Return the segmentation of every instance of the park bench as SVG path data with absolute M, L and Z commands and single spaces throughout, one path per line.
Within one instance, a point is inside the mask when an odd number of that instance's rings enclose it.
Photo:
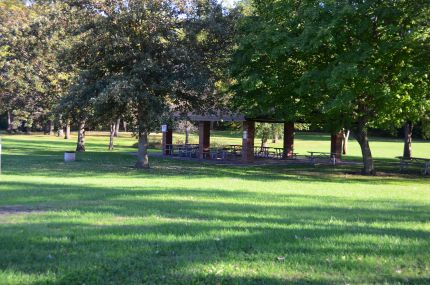
M 397 157 L 400 161 L 400 172 L 404 172 L 408 167 L 412 167 L 414 166 L 422 168 L 421 173 L 425 175 L 429 175 L 430 173 L 430 159 L 424 158 L 419 158 L 413 157 L 411 158 Z
M 307 153 L 311 154 L 306 156 L 306 157 L 311 163 L 315 165 L 317 161 L 328 161 L 334 165 L 335 166 L 337 161 L 336 160 L 336 155 L 335 153 L 325 152 L 320 152 L 310 151 Z

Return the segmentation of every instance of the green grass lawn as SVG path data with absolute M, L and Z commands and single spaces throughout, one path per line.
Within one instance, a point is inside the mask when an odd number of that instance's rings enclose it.
M 115 152 L 107 152 L 108 137 L 93 133 L 87 140 L 87 152 L 78 156 L 78 162 L 64 164 L 62 155 L 65 150 L 73 150 L 75 142 L 47 136 L 3 136 L 2 173 L 0 177 L 0 284 L 292 284 L 430 284 L 430 178 L 417 175 L 398 175 L 393 172 L 388 176 L 368 177 L 346 174 L 357 168 L 318 166 L 226 166 L 151 157 L 152 170 L 138 171 L 132 168 L 135 159 L 131 154 L 135 140 L 125 135 L 117 140 Z M 388 161 L 401 153 L 402 145 L 399 140 L 372 140 L 373 154 L 380 161 Z M 327 151 L 329 147 L 329 136 L 299 134 L 296 143 L 296 151 L 320 150 Z M 240 142 L 240 136 L 223 132 L 214 134 L 213 141 L 220 144 Z M 414 156 L 430 157 L 430 142 L 414 143 Z M 359 157 L 359 147 L 351 140 L 350 159 Z

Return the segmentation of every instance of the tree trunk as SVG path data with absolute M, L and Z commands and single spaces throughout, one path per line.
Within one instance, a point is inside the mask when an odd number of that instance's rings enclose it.
M 277 130 L 275 126 L 273 124 L 272 129 L 273 134 L 272 143 L 278 143 L 279 137 L 278 131 Z
M 113 124 L 113 122 L 110 126 L 110 136 L 109 145 L 108 149 L 111 150 L 113 150 L 114 146 L 114 139 L 116 130 L 116 126 L 119 124 Z
M 70 121 L 69 118 L 66 122 L 65 131 L 65 135 L 64 139 L 68 140 L 69 138 L 70 140 Z
M 59 122 L 57 134 L 58 137 L 62 137 L 64 134 L 63 121 L 61 117 L 60 116 Z
M 189 144 L 189 129 L 188 124 L 185 128 L 185 144 Z
M 348 130 L 343 132 L 343 138 L 342 151 L 343 155 L 346 155 L 348 151 L 348 146 L 350 134 L 350 130 Z
M 7 114 L 7 131 L 8 133 L 12 133 L 13 129 L 13 119 L 12 115 L 10 111 L 8 111 Z
M 362 155 L 364 168 L 363 167 L 362 173 L 365 175 L 375 175 L 376 173 L 374 166 L 374 163 L 369 143 L 367 130 L 365 125 L 366 124 L 361 122 L 358 125 L 355 136 L 361 148 Z
M 261 140 L 261 148 L 266 147 L 267 147 L 268 138 L 263 136 Z
M 127 122 L 123 120 L 123 126 L 124 132 L 127 132 Z
M 48 120 L 46 125 L 45 128 L 45 134 L 48 135 L 54 135 L 54 127 L 53 122 L 52 120 Z
M 78 135 L 78 139 L 76 151 L 79 152 L 85 152 L 85 122 L 80 122 L 79 125 Z
M 140 134 L 139 138 L 138 149 L 138 159 L 135 165 L 136 169 L 148 169 L 150 168 L 148 154 L 148 132 L 144 131 L 144 132 Z
M 120 125 L 121 119 L 117 119 L 117 121 L 114 127 L 114 136 L 117 137 L 119 136 Z
M 406 159 L 411 159 L 412 157 L 412 140 L 413 124 L 410 122 L 409 122 L 405 124 L 404 129 L 404 147 L 403 158 Z

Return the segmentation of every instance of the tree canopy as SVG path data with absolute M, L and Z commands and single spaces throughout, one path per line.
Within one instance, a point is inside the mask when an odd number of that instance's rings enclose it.
M 79 9 L 87 11 L 81 17 L 81 24 L 76 32 L 80 33 L 80 39 L 66 51 L 66 58 L 81 70 L 78 81 L 72 87 L 73 92 L 62 101 L 64 106 L 73 106 L 75 101 L 78 108 L 70 109 L 81 114 L 80 121 L 87 121 L 90 112 L 83 113 L 82 110 L 100 109 L 116 118 L 125 112 L 140 140 L 138 167 L 148 167 L 148 158 L 146 153 L 148 133 L 157 129 L 166 118 L 173 113 L 186 113 L 191 111 L 210 110 L 217 102 L 216 85 L 222 77 L 221 69 L 225 62 L 225 50 L 231 42 L 231 18 L 216 1 L 175 1 L 171 0 L 121 1 L 104 2 L 96 1 L 87 1 L 78 5 Z
M 232 74 L 234 80 L 233 89 L 236 93 L 236 103 L 247 111 L 261 113 L 273 113 L 288 119 L 304 119 L 309 122 L 319 120 L 338 127 L 346 126 L 352 129 L 362 149 L 365 174 L 375 173 L 366 131 L 370 126 L 391 124 L 398 125 L 407 120 L 415 120 L 424 114 L 429 108 L 428 68 L 429 64 L 429 1 L 300 1 L 282 0 L 280 1 L 253 1 L 252 14 L 243 20 L 238 48 L 233 59 Z

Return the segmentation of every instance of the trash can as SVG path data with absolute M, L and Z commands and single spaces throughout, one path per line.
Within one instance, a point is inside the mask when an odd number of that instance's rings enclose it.
M 69 151 L 64 153 L 64 161 L 67 162 L 71 162 L 76 160 L 76 152 L 74 151 Z

